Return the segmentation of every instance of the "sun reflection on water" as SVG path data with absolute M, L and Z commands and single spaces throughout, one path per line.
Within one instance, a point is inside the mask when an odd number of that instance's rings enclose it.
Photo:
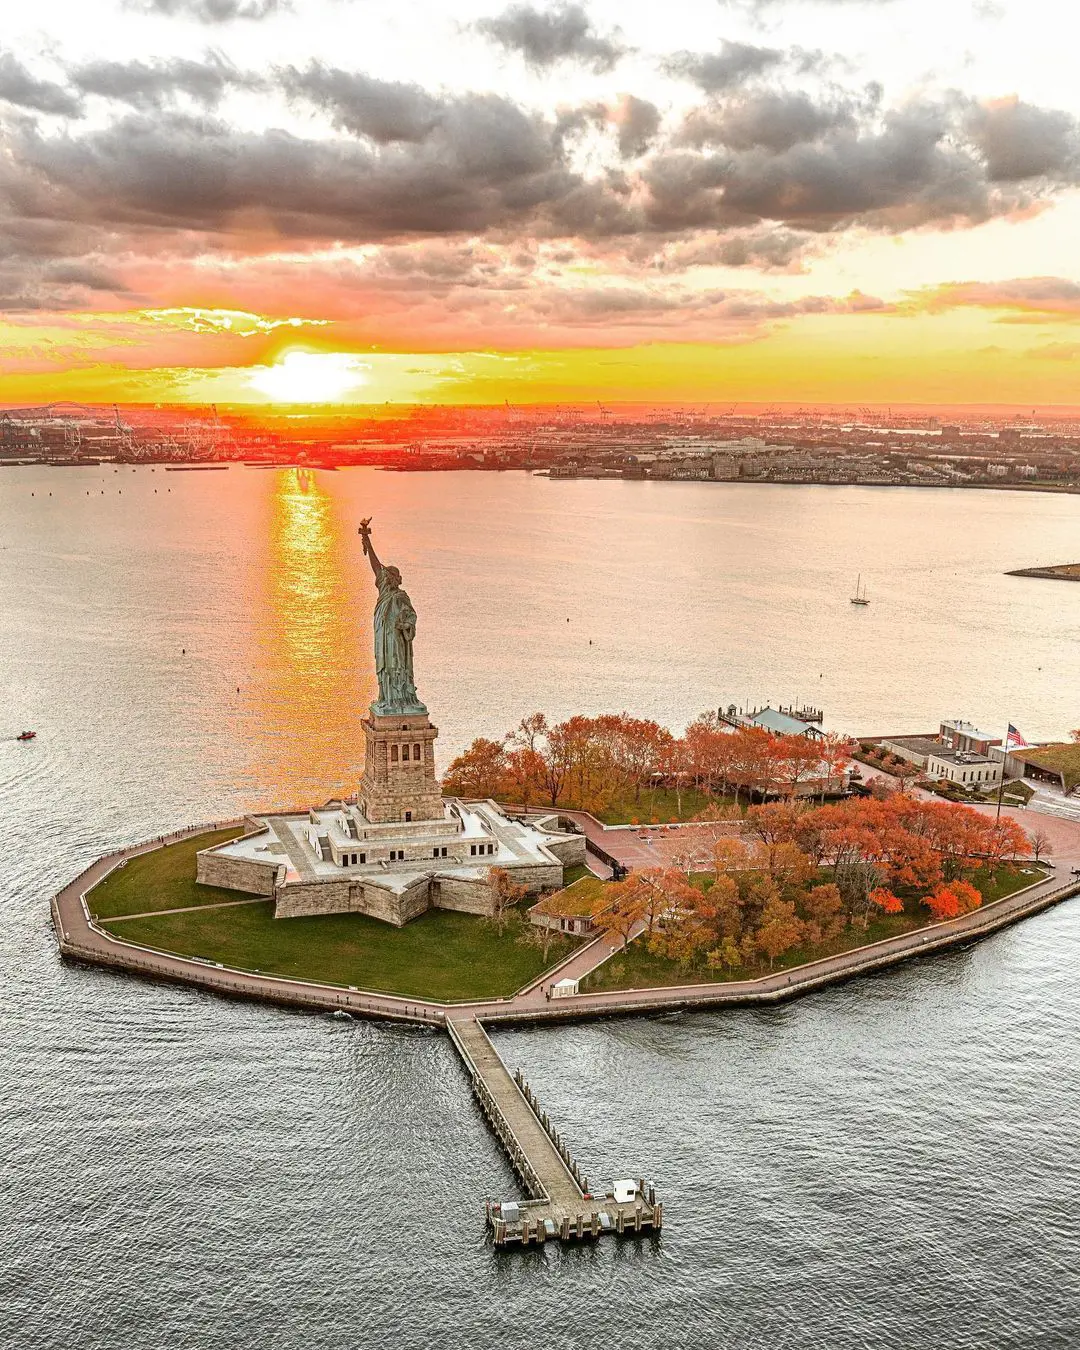
M 259 729 L 253 745 L 261 798 L 299 804 L 355 785 L 362 763 L 361 719 L 374 687 L 370 655 L 360 640 L 365 618 L 348 551 L 349 530 L 318 472 L 288 468 L 275 474 L 266 531 L 266 554 L 260 565 L 264 579 L 258 650 L 260 666 L 255 683 L 257 706 L 251 709 L 253 725 Z

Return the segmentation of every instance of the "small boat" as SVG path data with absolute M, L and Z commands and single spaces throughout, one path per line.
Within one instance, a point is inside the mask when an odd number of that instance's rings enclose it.
M 17 741 L 26 742 L 30 741 L 36 738 L 36 731 L 22 731 L 16 738 Z
M 864 590 L 860 594 L 861 582 L 861 572 L 857 580 L 855 595 L 851 597 L 850 603 L 857 605 L 864 606 L 869 605 L 870 601 Z

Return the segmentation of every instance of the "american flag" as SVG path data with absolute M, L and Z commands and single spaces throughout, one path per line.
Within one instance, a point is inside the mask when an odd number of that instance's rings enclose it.
M 1015 748 L 1027 747 L 1028 743 L 1023 737 L 1017 728 L 1010 723 L 1008 727 L 1005 745 L 1006 751 Z

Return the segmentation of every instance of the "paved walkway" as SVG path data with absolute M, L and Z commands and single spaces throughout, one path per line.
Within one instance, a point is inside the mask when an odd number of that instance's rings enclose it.
M 220 902 L 204 905 L 199 905 L 113 916 L 107 916 L 102 919 L 102 923 L 115 923 L 144 918 L 154 918 L 166 915 L 235 907 L 267 902 L 271 898 L 267 896 L 256 896 L 248 899 L 229 902 Z
M 1049 836 L 1057 873 L 1043 883 L 954 920 L 758 979 L 585 994 L 547 1001 L 544 986 L 563 977 L 579 978 L 609 954 L 611 945 L 601 938 L 576 951 L 556 969 L 511 998 L 450 1005 L 382 994 L 353 992 L 332 986 L 234 970 L 137 946 L 104 932 L 91 922 L 83 896 L 121 860 L 210 828 L 198 827 L 100 859 L 53 898 L 54 924 L 62 953 L 68 957 L 206 988 L 222 994 L 329 1011 L 343 1009 L 359 1015 L 422 1022 L 444 1022 L 448 1016 L 472 1016 L 488 1022 L 540 1021 L 603 1016 L 693 1005 L 718 1006 L 774 1003 L 858 974 L 884 968 L 915 955 L 938 951 L 983 936 L 1080 892 L 1080 884 L 1071 877 L 1071 868 L 1080 867 L 1080 822 L 1040 815 L 1039 824 Z M 1003 812 L 1025 823 L 1024 813 L 1007 807 Z
M 669 855 L 675 851 L 696 850 L 702 858 L 711 860 L 717 831 L 717 825 L 703 825 L 690 822 L 673 825 L 606 826 L 589 813 L 573 809 L 557 808 L 557 814 L 574 822 L 589 841 L 630 869 L 669 865 Z M 607 874 L 608 869 L 600 864 L 594 855 L 589 864 L 597 872 Z M 508 806 L 507 811 L 519 811 L 525 808 Z M 737 820 L 730 825 L 733 834 L 738 826 Z M 534 807 L 529 810 L 535 815 L 540 809 Z

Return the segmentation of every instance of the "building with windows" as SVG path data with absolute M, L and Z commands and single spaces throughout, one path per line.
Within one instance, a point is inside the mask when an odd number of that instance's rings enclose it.
M 940 725 L 939 738 L 942 744 L 954 750 L 974 752 L 983 755 L 988 755 L 991 747 L 1002 745 L 1002 739 L 980 730 L 972 723 L 959 719 L 943 721 Z
M 996 787 L 1001 780 L 1002 766 L 1001 761 L 975 751 L 943 749 L 930 752 L 927 756 L 924 773 L 931 779 L 948 781 L 964 787 L 974 787 L 982 789 Z
M 544 897 L 529 909 L 529 921 L 536 926 L 568 934 L 583 935 L 597 932 L 603 926 L 603 917 L 611 908 L 608 890 L 597 878 L 586 877 L 565 889 Z
M 974 724 L 959 718 L 940 722 L 938 734 L 889 737 L 878 742 L 884 749 L 911 763 L 929 776 L 966 784 L 988 782 L 996 783 L 1000 778 L 1001 755 L 993 756 L 992 749 L 1002 745 L 1002 740 L 978 729 Z M 996 772 L 989 777 L 972 775 L 982 775 L 996 766 Z

